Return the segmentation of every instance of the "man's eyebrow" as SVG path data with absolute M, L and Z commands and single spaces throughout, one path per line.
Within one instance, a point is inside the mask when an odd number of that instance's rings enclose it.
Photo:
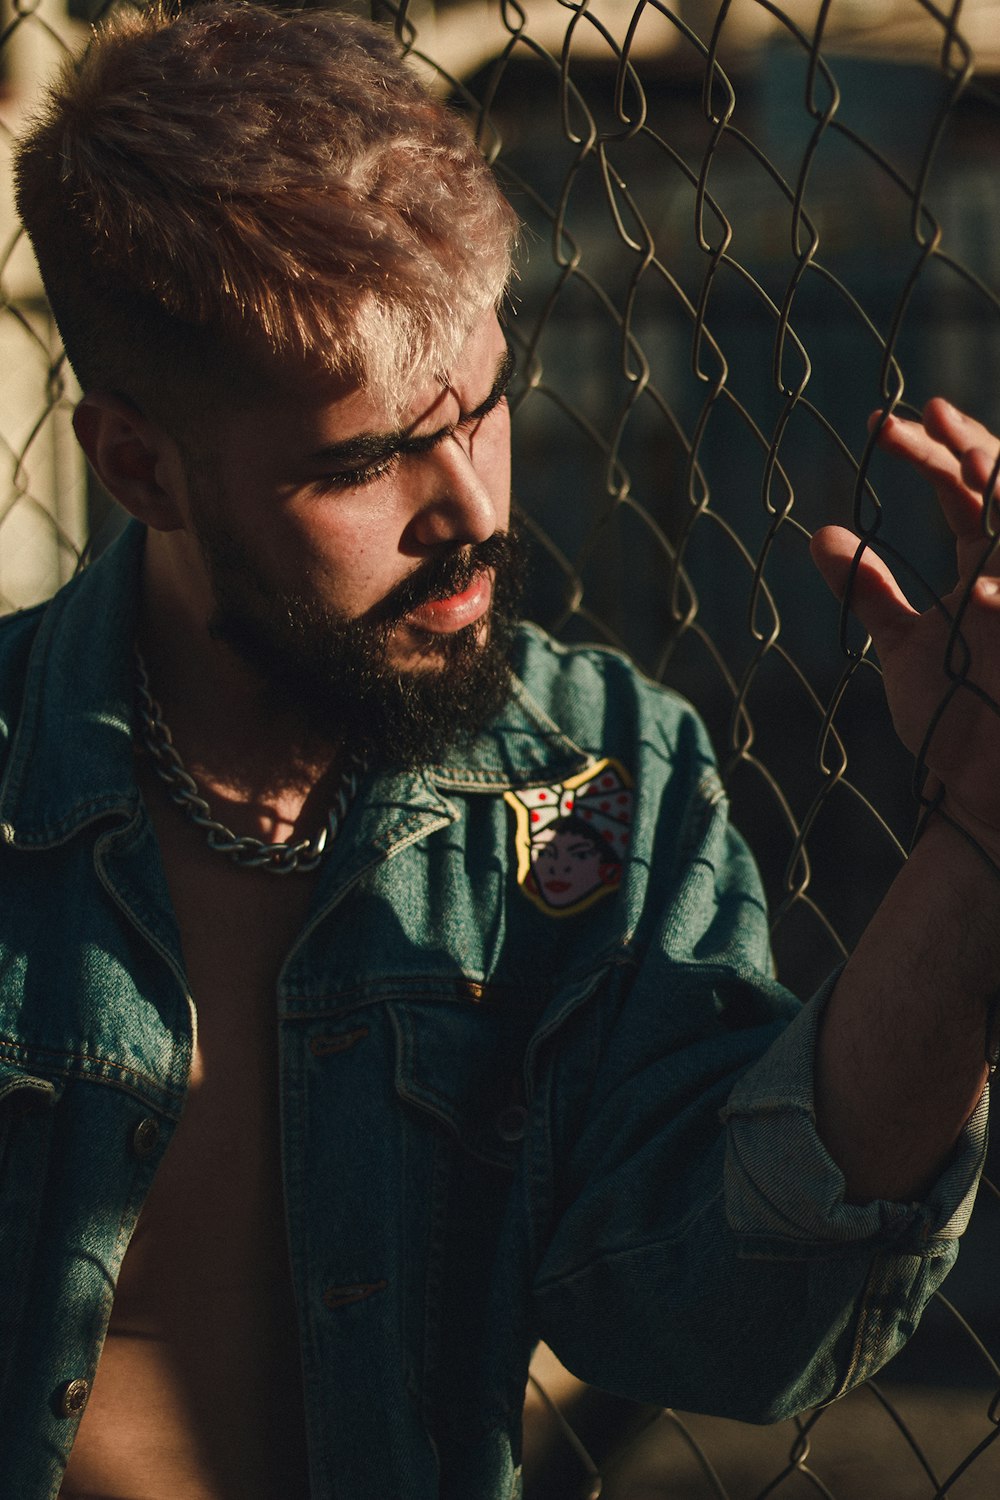
M 422 453 L 430 450 L 459 426 L 482 420 L 502 399 L 515 372 L 515 358 L 509 344 L 500 360 L 491 390 L 483 402 L 470 412 L 460 414 L 458 421 L 431 433 L 417 437 L 410 436 L 408 429 L 382 434 L 363 434 L 323 447 L 310 455 L 310 461 L 332 468 L 359 468 L 383 462 L 399 453 Z

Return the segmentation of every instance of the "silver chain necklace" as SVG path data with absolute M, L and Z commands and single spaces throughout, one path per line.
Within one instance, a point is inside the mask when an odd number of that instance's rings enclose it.
M 158 704 L 152 697 L 148 676 L 142 657 L 136 649 L 137 690 L 140 721 L 139 739 L 153 759 L 154 769 L 167 788 L 172 800 L 196 826 L 205 832 L 207 845 L 240 866 L 261 869 L 275 874 L 308 873 L 316 869 L 332 844 L 356 794 L 364 769 L 364 761 L 355 755 L 341 774 L 324 825 L 313 838 L 296 842 L 269 843 L 251 836 L 240 836 L 212 817 L 209 805 L 180 758 Z

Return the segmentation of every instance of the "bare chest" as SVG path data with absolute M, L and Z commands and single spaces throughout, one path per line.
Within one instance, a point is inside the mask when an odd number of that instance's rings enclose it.
M 169 807 L 156 817 L 197 1016 L 197 1039 L 186 1106 L 150 1192 L 123 1264 L 105 1348 L 61 1494 L 64 1500 L 97 1494 L 109 1500 L 290 1500 L 308 1496 L 298 1338 L 288 1262 L 281 1178 L 275 990 L 280 965 L 304 921 L 310 895 L 309 878 L 269 876 L 237 869 L 193 840 Z

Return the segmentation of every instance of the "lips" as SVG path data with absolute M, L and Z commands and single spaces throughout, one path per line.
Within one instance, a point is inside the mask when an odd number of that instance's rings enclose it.
M 473 624 L 484 616 L 489 607 L 492 594 L 492 573 L 485 570 L 476 574 L 469 586 L 461 592 L 444 598 L 427 601 L 408 613 L 405 618 L 406 623 L 422 631 L 440 634 L 452 633 Z

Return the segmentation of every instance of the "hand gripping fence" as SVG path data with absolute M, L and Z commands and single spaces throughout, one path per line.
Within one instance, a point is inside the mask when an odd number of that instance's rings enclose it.
M 892 736 L 875 659 L 848 606 L 835 604 L 807 558 L 808 537 L 819 524 L 840 522 L 889 562 L 916 608 L 943 607 L 955 560 L 934 501 L 874 447 L 888 414 L 913 415 L 937 392 L 1000 431 L 1000 7 L 987 1 L 933 5 L 927 0 L 490 0 L 374 0 L 372 10 L 438 91 L 462 108 L 526 226 L 508 327 L 519 365 L 512 393 L 517 505 L 535 546 L 528 612 L 568 641 L 599 640 L 620 648 L 694 701 L 713 733 L 736 821 L 750 841 L 766 878 L 779 974 L 803 995 L 850 949 L 903 860 L 932 789 L 921 753 L 914 766 Z M 528 1500 L 604 1495 L 605 1500 L 806 1500 L 984 1500 L 1000 1491 L 1000 1293 L 1000 1194 L 987 1178 L 957 1265 L 907 1349 L 875 1379 L 837 1404 L 771 1428 L 635 1407 L 581 1387 L 541 1348 L 527 1396 L 525 1491 Z M 0 604 L 19 608 L 47 595 L 116 524 L 112 507 L 85 476 L 67 425 L 74 394 L 6 188 L 0 225 Z M 0 144 L 8 162 L 10 135 L 59 55 L 86 45 L 84 0 L 6 0 L 0 13 Z M 926 738 L 956 695 L 983 692 L 970 675 L 962 599 L 951 602 L 945 695 Z M 990 565 L 997 538 L 997 503 L 989 500 L 977 572 Z

